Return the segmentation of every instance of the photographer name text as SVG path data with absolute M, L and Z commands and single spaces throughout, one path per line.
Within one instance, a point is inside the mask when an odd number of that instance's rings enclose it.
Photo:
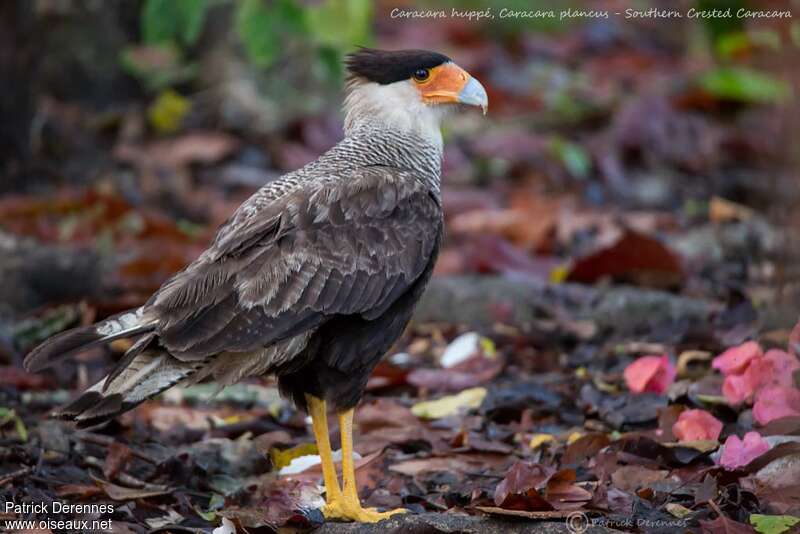
M 1 509 L 5 515 L 29 516 L 34 515 L 37 519 L 7 519 L 0 523 L 0 527 L 5 531 L 47 530 L 90 531 L 107 531 L 112 529 L 112 519 L 85 519 L 38 518 L 42 516 L 68 514 L 73 515 L 78 514 L 105 515 L 114 513 L 114 506 L 110 504 L 73 504 L 54 501 L 53 502 L 23 503 L 5 502 Z

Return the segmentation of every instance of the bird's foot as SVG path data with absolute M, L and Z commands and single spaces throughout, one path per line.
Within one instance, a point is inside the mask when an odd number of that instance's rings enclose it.
M 322 510 L 323 514 L 326 519 L 335 520 L 352 521 L 366 523 L 374 523 L 388 518 L 396 514 L 408 512 L 406 509 L 396 509 L 384 512 L 380 512 L 373 508 L 363 508 L 357 500 L 353 503 L 351 499 L 342 498 L 333 501 L 325 505 Z

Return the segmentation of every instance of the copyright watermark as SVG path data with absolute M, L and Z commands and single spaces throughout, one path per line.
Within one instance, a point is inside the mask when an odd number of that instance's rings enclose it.
M 683 519 L 655 520 L 640 518 L 614 518 L 602 517 L 590 518 L 585 512 L 579 511 L 573 511 L 566 518 L 566 528 L 572 534 L 584 534 L 590 527 L 621 528 L 632 528 L 636 527 L 645 529 L 650 528 L 684 528 L 688 527 L 688 522 Z
M 82 519 L 61 519 L 60 515 L 69 514 L 112 515 L 115 511 L 113 504 L 71 504 L 58 501 L 30 503 L 15 503 L 10 501 L 0 505 L 0 512 L 4 517 L 0 522 L 0 531 L 60 530 L 85 532 L 90 531 L 108 531 L 112 529 L 112 522 L 111 518 L 86 520 Z M 34 515 L 35 519 L 10 519 L 6 516 Z
M 589 527 L 589 518 L 585 513 L 578 511 L 572 512 L 566 517 L 566 527 L 569 532 L 573 534 L 583 534 Z

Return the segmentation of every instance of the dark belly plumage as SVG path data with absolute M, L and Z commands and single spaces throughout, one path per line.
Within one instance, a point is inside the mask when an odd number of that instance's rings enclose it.
M 347 409 L 355 406 L 363 395 L 368 378 L 379 361 L 401 335 L 411 318 L 414 309 L 430 279 L 437 256 L 442 233 L 440 228 L 434 250 L 424 271 L 407 291 L 392 303 L 385 312 L 370 321 L 359 315 L 337 315 L 327 321 L 314 332 L 302 354 L 298 355 L 288 366 L 276 370 L 280 390 L 285 397 L 290 398 L 300 409 L 305 409 L 305 395 L 309 394 L 327 401 L 337 410 Z

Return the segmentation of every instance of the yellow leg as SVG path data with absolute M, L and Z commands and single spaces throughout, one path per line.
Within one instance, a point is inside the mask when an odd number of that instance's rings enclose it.
M 319 454 L 321 459 L 321 464 L 326 493 L 326 504 L 332 505 L 342 499 L 342 493 L 338 481 L 332 455 L 327 422 L 327 415 L 326 402 L 311 395 L 305 395 L 309 413 L 312 419 L 312 427 L 315 437 Z
M 352 521 L 373 523 L 387 518 L 397 513 L 405 512 L 405 509 L 398 509 L 385 512 L 379 512 L 374 509 L 362 507 L 358 496 L 356 483 L 353 457 L 352 436 L 353 409 L 339 413 L 339 419 L 341 438 L 342 460 L 342 474 L 343 480 L 342 499 L 334 503 L 329 503 L 323 511 L 326 518 L 348 520 Z

